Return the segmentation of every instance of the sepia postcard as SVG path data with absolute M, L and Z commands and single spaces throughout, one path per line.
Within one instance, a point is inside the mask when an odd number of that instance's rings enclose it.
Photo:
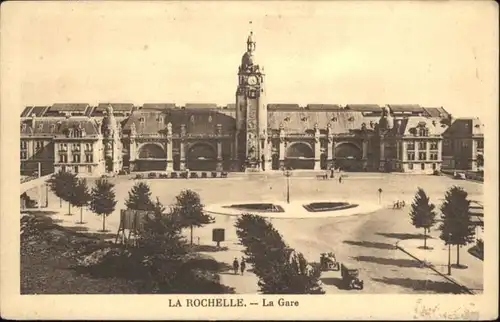
M 10 1 L 1 5 L 1 316 L 6 319 L 171 320 L 402 320 L 494 320 L 498 315 L 498 4 L 490 1 Z

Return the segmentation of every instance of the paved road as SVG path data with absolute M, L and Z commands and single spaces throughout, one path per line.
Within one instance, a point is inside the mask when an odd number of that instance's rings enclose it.
M 360 270 L 361 277 L 365 282 L 363 293 L 447 293 L 455 291 L 451 285 L 428 269 L 420 268 L 419 264 L 410 257 L 392 247 L 399 239 L 413 237 L 421 233 L 409 224 L 408 207 L 403 210 L 386 209 L 370 214 L 322 219 L 273 219 L 272 222 L 290 246 L 303 253 L 309 261 L 319 261 L 319 253 L 327 251 L 334 251 L 339 261 L 349 261 Z M 445 177 L 405 175 L 377 174 L 371 176 L 351 174 L 341 185 L 337 181 L 291 178 L 291 197 L 316 199 L 356 198 L 378 200 L 377 188 L 383 188 L 382 203 L 389 204 L 398 199 L 404 199 L 409 206 L 418 186 L 422 187 L 429 195 L 432 201 L 439 205 L 446 189 L 453 185 L 461 185 L 469 194 L 471 199 L 482 200 L 482 184 L 465 181 L 458 181 Z M 153 196 L 158 196 L 165 205 L 172 202 L 181 189 L 191 189 L 200 193 L 202 200 L 205 204 L 224 202 L 233 203 L 240 200 L 285 200 L 285 179 L 278 176 L 270 178 L 255 178 L 242 180 L 206 179 L 182 180 L 147 180 L 151 187 Z M 235 232 L 233 218 L 225 216 L 217 216 L 215 224 L 195 230 L 195 242 L 199 236 L 201 244 L 214 244 L 211 240 L 211 228 L 226 228 L 226 245 L 230 250 L 209 254 L 219 260 L 230 264 L 234 258 L 242 255 Z M 119 220 L 119 209 L 123 207 L 128 192 L 136 180 L 116 179 L 117 210 L 107 218 L 107 226 L 113 233 L 117 231 Z M 225 272 L 221 276 L 223 283 L 235 287 L 238 293 L 257 293 L 257 279 L 250 273 L 240 277 Z M 323 274 L 323 282 L 328 293 L 350 292 L 338 288 L 339 281 L 333 273 Z M 101 228 L 101 218 L 87 212 L 85 216 L 89 230 L 94 231 Z M 59 219 L 74 227 L 78 216 L 61 216 Z M 60 204 L 55 196 L 49 195 L 50 208 Z M 28 193 L 32 198 L 36 198 L 36 188 Z M 65 212 L 66 206 L 61 209 Z

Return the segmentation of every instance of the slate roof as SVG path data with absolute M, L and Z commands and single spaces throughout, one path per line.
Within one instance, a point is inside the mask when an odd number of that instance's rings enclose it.
M 345 108 L 348 110 L 354 111 L 365 112 L 382 112 L 382 107 L 376 104 L 347 104 Z
M 217 109 L 217 104 L 211 103 L 186 103 L 185 105 L 185 109 Z
M 281 123 L 283 124 L 284 130 L 288 133 L 304 133 L 310 130 L 314 130 L 314 125 L 317 124 L 320 130 L 325 130 L 330 122 L 333 133 L 349 133 L 350 130 L 357 130 L 361 129 L 361 125 L 365 123 L 369 129 L 369 121 L 363 116 L 361 112 L 343 111 L 319 111 L 303 110 L 299 112 L 295 111 L 288 111 L 272 110 L 268 112 L 268 128 L 273 129 L 279 129 Z
M 422 124 L 426 126 L 429 130 L 429 135 L 442 135 L 446 131 L 447 127 L 442 125 L 437 119 L 432 119 L 425 117 L 415 116 L 405 118 L 395 118 L 394 121 L 393 133 L 400 135 L 407 135 L 412 136 L 412 129 L 417 127 Z
M 168 109 L 172 109 L 176 107 L 175 103 L 146 103 L 145 105 L 144 103 L 140 109 L 143 111 L 164 111 Z
M 86 103 L 54 103 L 49 109 L 49 111 L 54 112 L 80 112 L 84 113 L 90 105 Z
M 180 133 L 182 124 L 185 124 L 187 133 L 196 134 L 216 134 L 217 124 L 222 124 L 222 133 L 228 133 L 232 132 L 235 126 L 235 120 L 232 114 L 236 111 L 220 110 L 220 111 L 209 109 L 199 108 L 201 109 L 192 108 L 190 109 L 179 109 L 169 110 L 165 112 L 153 111 L 149 111 L 145 112 L 141 110 L 134 112 L 126 122 L 123 128 L 124 131 L 129 131 L 134 122 L 137 135 L 144 134 L 159 134 L 166 130 L 166 126 L 170 121 L 172 124 L 172 129 L 174 133 Z M 142 117 L 144 122 L 140 122 Z
M 53 117 L 44 117 L 35 119 L 35 124 L 33 128 L 32 124 L 32 120 L 21 120 L 21 135 L 45 136 L 52 137 L 66 136 L 64 131 L 69 128 L 78 128 L 79 125 L 86 133 L 86 137 L 90 137 L 98 135 L 98 131 L 97 124 L 94 120 L 87 117 L 73 117 L 69 118 Z M 26 127 L 22 127 L 24 123 Z
M 21 117 L 28 117 L 30 113 L 33 108 L 33 106 L 26 106 L 23 110 L 21 114 Z
M 387 105 L 393 113 L 409 112 L 414 113 L 422 113 L 425 111 L 424 110 L 420 105 L 416 104 L 391 104 Z
M 312 110 L 343 110 L 343 107 L 337 104 L 309 104 L 305 106 L 305 109 Z
M 279 104 L 274 103 L 272 104 L 268 104 L 267 107 L 268 111 L 271 110 L 299 110 L 303 109 L 298 105 L 300 104 L 285 104 L 277 103 Z
M 47 106 L 29 106 L 25 108 L 21 114 L 21 117 L 30 117 L 33 115 L 39 117 L 43 116 L 49 107 Z
M 111 105 L 114 111 L 125 112 L 131 112 L 134 107 L 134 104 L 130 103 L 99 103 L 95 109 L 94 109 L 93 113 L 103 113 L 105 112 L 108 105 Z
M 484 135 L 484 126 L 478 118 L 459 118 L 454 120 L 449 128 L 445 132 L 443 135 L 447 136 L 460 137 L 470 137 L 474 135 Z

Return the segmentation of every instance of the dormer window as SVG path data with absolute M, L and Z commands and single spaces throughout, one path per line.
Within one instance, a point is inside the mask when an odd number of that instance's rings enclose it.
M 286 116 L 284 120 L 288 122 L 289 120 L 290 122 L 290 118 L 288 115 L 287 118 Z
M 38 130 L 41 131 L 43 130 L 43 124 L 41 123 L 39 124 L 38 125 Z
M 307 122 L 308 118 L 307 116 L 303 117 L 300 119 L 305 122 L 306 120 Z
M 140 117 L 139 120 L 139 121 L 141 124 L 145 123 L 145 118 L 144 117 Z
M 354 121 L 354 117 L 352 116 L 348 118 L 348 121 Z
M 335 116 L 334 115 L 331 119 L 331 121 L 336 122 L 338 121 L 338 118 Z
M 164 121 L 163 116 L 159 116 L 157 119 L 157 120 L 159 123 L 163 123 Z
M 50 130 L 52 134 L 55 130 L 55 124 L 51 124 L 50 129 Z
M 21 127 L 23 131 L 26 130 L 26 123 L 22 123 Z

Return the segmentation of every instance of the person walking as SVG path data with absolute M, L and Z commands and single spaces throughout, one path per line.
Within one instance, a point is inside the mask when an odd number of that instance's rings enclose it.
M 240 265 L 241 271 L 241 275 L 243 275 L 245 271 L 246 267 L 246 263 L 244 258 L 242 257 L 241 263 Z
M 342 183 L 342 177 L 340 174 L 339 179 L 339 183 Z
M 235 256 L 233 263 L 233 268 L 235 276 L 237 273 L 238 275 L 239 264 L 238 260 Z

